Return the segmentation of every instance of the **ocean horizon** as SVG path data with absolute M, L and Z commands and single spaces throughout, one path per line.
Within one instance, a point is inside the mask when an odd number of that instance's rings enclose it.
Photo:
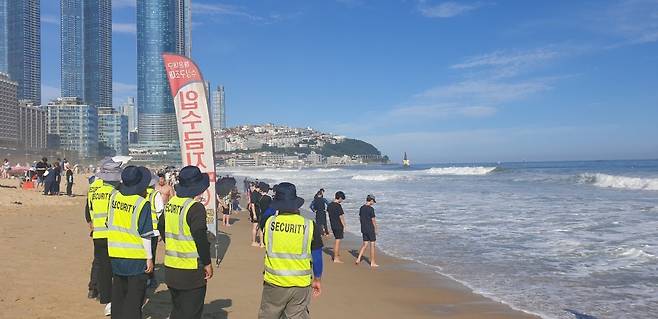
M 380 228 L 377 247 L 390 255 L 415 262 L 432 271 L 453 278 L 479 293 L 510 305 L 515 308 L 547 318 L 575 318 L 567 309 L 599 318 L 652 318 L 658 311 L 658 212 L 658 160 L 615 160 L 414 164 L 410 169 L 395 164 L 346 167 L 291 169 L 277 168 L 223 168 L 218 172 L 263 179 L 273 184 L 284 181 L 296 183 L 300 197 L 306 198 L 305 211 L 318 188 L 324 188 L 329 200 L 338 189 L 348 194 L 344 206 L 349 232 L 358 235 L 358 210 L 368 193 L 376 194 L 378 201 L 375 207 Z

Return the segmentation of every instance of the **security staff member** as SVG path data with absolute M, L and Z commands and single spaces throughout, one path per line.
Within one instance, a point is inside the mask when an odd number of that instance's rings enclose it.
M 165 242 L 165 281 L 171 293 L 173 307 L 169 319 L 192 319 L 201 318 L 205 299 L 207 280 L 213 276 L 213 270 L 210 257 L 210 247 L 207 237 L 206 214 L 204 205 L 194 199 L 209 187 L 209 174 L 202 173 L 197 166 L 186 166 L 179 172 L 179 183 L 175 185 L 176 196 L 172 197 L 165 207 L 164 218 L 160 218 L 158 228 Z
M 89 187 L 85 217 L 90 227 L 94 245 L 94 260 L 92 264 L 92 269 L 89 298 L 93 298 L 98 297 L 101 304 L 106 304 L 104 314 L 109 315 L 111 311 L 112 271 L 108 251 L 107 241 L 108 233 L 106 224 L 108 212 L 110 196 L 115 192 L 121 178 L 121 163 L 117 163 L 108 158 L 101 162 L 99 166 L 99 171 L 95 174 L 95 179 Z
M 311 294 L 316 297 L 321 294 L 321 278 L 323 269 L 321 231 L 312 220 L 302 217 L 299 213 L 299 208 L 303 205 L 304 199 L 297 197 L 295 185 L 285 182 L 277 185 L 275 189 L 275 196 L 269 208 L 278 210 L 278 214 L 267 219 L 264 229 L 264 237 L 266 252 L 264 263 L 264 283 L 259 314 L 259 319 L 277 319 L 284 317 L 290 319 L 303 319 L 310 318 L 308 307 L 311 299 Z
M 151 178 L 151 172 L 146 167 L 127 166 L 121 174 L 122 183 L 119 187 L 119 191 L 114 193 L 111 197 L 107 223 L 108 229 L 108 250 L 111 260 L 113 276 L 112 295 L 112 318 L 129 319 L 142 319 L 142 305 L 145 297 L 147 274 L 153 272 L 153 265 L 151 249 L 151 237 L 153 233 L 150 203 L 145 199 L 147 187 Z
M 147 193 L 147 198 L 151 205 L 151 214 L 153 229 L 153 235 L 151 238 L 152 258 L 155 264 L 156 258 L 157 246 L 160 234 L 157 228 L 159 219 L 164 210 L 164 204 L 162 196 L 160 192 L 154 188 L 159 178 L 157 175 L 152 175 L 151 180 L 149 186 L 146 191 Z M 157 283 L 155 279 L 154 272 L 151 272 L 147 281 L 147 287 L 151 287 L 153 288 L 157 287 Z

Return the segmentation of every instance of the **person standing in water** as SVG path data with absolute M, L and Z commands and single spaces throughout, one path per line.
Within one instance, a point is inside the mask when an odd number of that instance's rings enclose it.
M 328 236 L 329 234 L 327 224 L 327 211 L 326 213 L 327 201 L 323 198 L 324 189 L 320 189 L 316 194 L 311 204 L 311 209 L 315 214 L 316 223 L 320 229 L 322 236 Z
M 341 205 L 346 197 L 343 191 L 336 192 L 334 201 L 329 204 L 327 208 L 328 213 L 331 225 L 331 228 L 335 238 L 335 244 L 333 250 L 333 259 L 334 263 L 343 263 L 340 258 L 340 245 L 341 241 L 344 237 L 344 231 L 346 226 L 343 209 Z
M 355 263 L 359 264 L 366 248 L 370 245 L 370 266 L 374 268 L 379 266 L 375 260 L 375 247 L 376 235 L 378 231 L 373 205 L 377 202 L 373 195 L 367 195 L 366 202 L 360 209 L 359 213 L 360 217 L 361 230 L 363 239 L 363 243 Z

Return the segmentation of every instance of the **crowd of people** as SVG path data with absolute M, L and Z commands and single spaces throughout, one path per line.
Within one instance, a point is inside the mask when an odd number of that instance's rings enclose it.
M 206 222 L 206 207 L 199 201 L 210 185 L 209 176 L 193 165 L 177 170 L 170 168 L 152 171 L 145 167 L 129 165 L 107 158 L 100 162 L 89 180 L 89 188 L 84 211 L 94 248 L 88 297 L 97 299 L 104 306 L 103 313 L 114 318 L 142 318 L 142 309 L 147 289 L 158 285 L 153 274 L 158 242 L 163 242 L 165 281 L 171 295 L 173 308 L 169 318 L 202 318 L 207 281 L 213 276 Z M 285 182 L 272 186 L 262 181 L 245 181 L 247 209 L 252 226 L 252 246 L 263 247 L 265 251 L 262 295 L 258 318 L 310 318 L 308 307 L 312 296 L 319 296 L 321 292 L 323 238 L 330 235 L 329 225 L 334 236 L 333 261 L 341 264 L 340 243 L 347 227 L 342 204 L 346 197 L 343 191 L 337 191 L 332 202 L 324 200 L 324 190 L 319 190 L 309 206 L 315 214 L 315 220 L 308 219 L 299 214 L 305 200 L 298 197 L 295 184 Z M 364 243 L 356 260 L 358 265 L 367 246 L 371 247 L 370 266 L 376 268 L 374 248 L 377 227 L 373 207 L 375 197 L 369 194 L 360 212 Z M 221 226 L 230 227 L 230 214 L 238 211 L 241 193 L 233 182 L 228 192 L 217 189 L 217 213 L 222 215 Z M 223 180 L 236 180 L 228 176 L 218 179 L 217 186 Z M 46 172 L 55 168 L 46 164 Z
M 310 202 L 309 208 L 314 214 L 316 228 L 321 238 L 330 236 L 329 225 L 334 237 L 333 258 L 333 263 L 343 263 L 340 251 L 340 244 L 347 226 L 342 205 L 346 198 L 345 192 L 341 191 L 336 192 L 331 202 L 324 197 L 325 191 L 322 187 Z M 272 198 L 269 194 L 271 190 L 276 194 L 278 185 L 271 186 L 260 180 L 250 181 L 245 178 L 243 182 L 248 201 L 247 209 L 249 213 L 249 218 L 252 223 L 252 247 L 264 247 L 263 234 L 266 219 L 276 214 L 276 210 L 271 207 Z M 376 254 L 375 243 L 378 230 L 375 213 L 373 205 L 377 202 L 375 196 L 367 194 L 365 202 L 360 208 L 359 212 L 360 228 L 362 235 L 363 243 L 354 263 L 359 264 L 367 248 L 370 247 L 370 266 L 374 268 L 379 266 L 376 262 Z M 327 220 L 329 216 L 329 224 Z

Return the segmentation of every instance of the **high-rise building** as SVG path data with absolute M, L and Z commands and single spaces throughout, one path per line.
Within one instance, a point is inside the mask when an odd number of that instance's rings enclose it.
M 121 114 L 127 117 L 128 125 L 128 130 L 129 132 L 133 132 L 137 130 L 137 114 L 136 110 L 134 97 L 129 97 L 127 101 L 121 106 Z
M 19 101 L 18 136 L 18 147 L 26 151 L 38 151 L 46 148 L 47 115 L 46 110 L 38 106 L 34 106 L 30 101 Z
M 84 0 L 84 42 L 84 101 L 89 104 L 98 107 L 112 107 L 112 11 L 111 0 Z
M 15 149 L 18 143 L 18 126 L 16 120 L 17 120 L 18 102 L 17 96 L 18 92 L 18 83 L 11 80 L 7 74 L 0 73 L 0 149 Z
M 62 97 L 52 101 L 47 105 L 48 121 L 48 127 L 47 131 L 49 140 L 59 140 L 58 148 L 62 150 L 70 152 L 81 159 L 96 159 L 99 147 L 98 142 L 98 112 L 96 107 L 85 103 L 79 97 Z
M 99 145 L 99 155 L 102 156 L 128 155 L 128 118 L 110 107 L 98 108 L 98 129 L 99 135 L 98 139 Z
M 61 96 L 84 98 L 84 85 L 83 24 L 83 0 L 61 0 L 61 19 L 60 23 L 61 41 Z
M 191 15 L 192 12 L 191 7 L 191 0 L 175 0 L 176 4 L 175 15 L 176 48 L 176 53 L 190 57 L 191 57 L 191 42 L 192 38 Z
M 153 149 L 178 149 L 178 133 L 174 107 L 167 80 L 161 54 L 167 52 L 176 52 L 175 21 L 175 1 L 169 0 L 139 0 L 137 4 L 137 49 L 138 119 L 139 142 L 142 147 Z
M 227 127 L 226 121 L 225 108 L 225 93 L 223 85 L 219 85 L 216 90 L 213 91 L 212 96 L 211 106 L 212 112 L 212 122 L 214 130 L 221 130 Z
M 8 73 L 8 66 L 7 62 L 8 54 L 8 33 L 7 16 L 8 12 L 7 10 L 8 0 L 0 0 L 0 73 Z
M 41 66 L 40 7 L 40 0 L 0 0 L 0 20 L 4 20 L 5 24 L 0 26 L 4 31 L 0 30 L 0 34 L 4 34 L 2 42 L 7 44 L 0 50 L 6 57 L 0 58 L 0 60 L 6 59 L 6 68 L 10 78 L 18 83 L 18 99 L 31 101 L 38 105 L 41 101 Z

